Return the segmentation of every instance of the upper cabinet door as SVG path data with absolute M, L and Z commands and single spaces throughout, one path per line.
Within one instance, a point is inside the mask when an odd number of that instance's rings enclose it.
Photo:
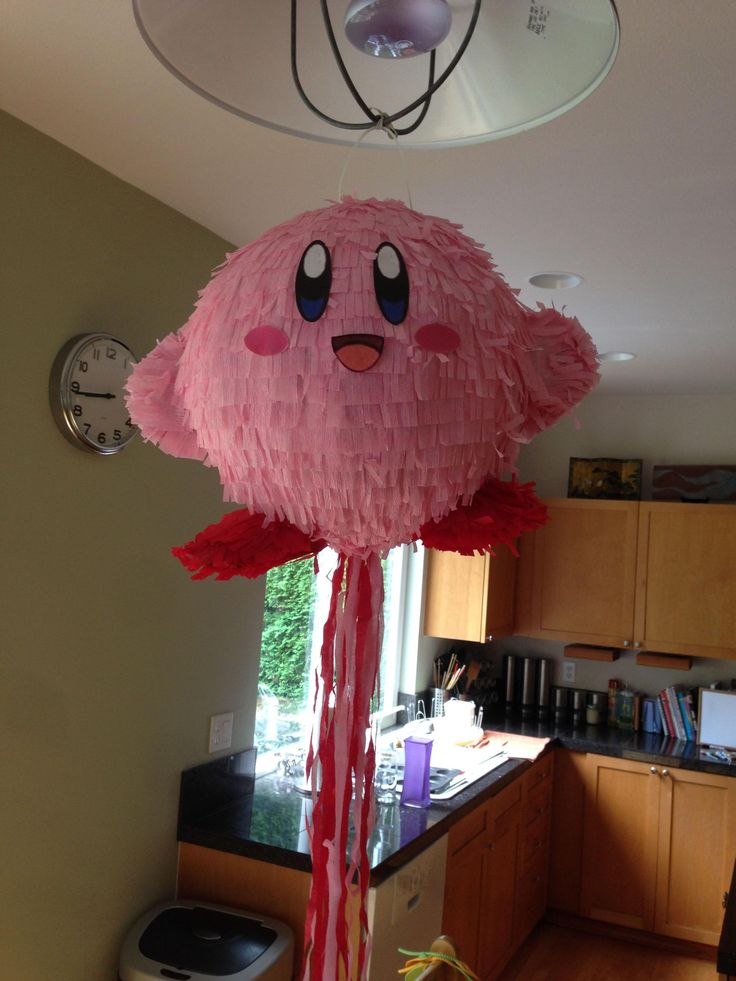
M 523 537 L 522 564 L 519 574 L 516 632 L 546 638 L 620 647 L 633 645 L 638 503 L 602 500 L 552 499 L 545 501 L 549 511 L 549 521 L 542 529 Z
M 736 505 L 641 502 L 640 507 L 639 548 L 635 636 L 651 650 L 718 658 L 736 658 Z
M 514 597 L 517 560 L 506 546 L 498 546 L 495 556 L 482 555 L 464 556 L 457 553 L 427 550 L 426 559 L 424 633 L 430 636 L 483 643 L 491 638 L 511 634 L 514 628 Z

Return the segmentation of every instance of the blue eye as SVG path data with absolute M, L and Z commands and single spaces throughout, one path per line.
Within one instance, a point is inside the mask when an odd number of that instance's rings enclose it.
M 395 325 L 399 324 L 407 317 L 409 302 L 409 281 L 406 266 L 400 253 L 391 243 L 385 242 L 378 247 L 374 264 L 374 288 L 378 304 L 382 314 L 387 321 Z
M 331 261 L 329 251 L 324 243 L 318 240 L 311 243 L 303 253 L 297 270 L 295 284 L 295 295 L 297 307 L 302 318 L 309 322 L 315 322 L 322 316 L 327 306 L 331 284 Z

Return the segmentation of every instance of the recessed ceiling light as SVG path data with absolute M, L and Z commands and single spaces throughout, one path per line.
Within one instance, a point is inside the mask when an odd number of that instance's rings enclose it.
M 633 360 L 636 356 L 634 353 L 627 352 L 609 351 L 611 352 L 604 352 L 599 354 L 599 360 L 602 362 L 621 362 Z
M 559 271 L 549 271 L 532 275 L 529 279 L 529 283 L 536 287 L 546 289 L 565 289 L 579 286 L 583 281 L 583 277 L 578 274 L 574 273 Z

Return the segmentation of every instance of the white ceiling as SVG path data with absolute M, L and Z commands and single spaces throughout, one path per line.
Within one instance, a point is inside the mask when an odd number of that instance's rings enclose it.
M 527 303 L 553 302 L 579 317 L 601 351 L 626 350 L 638 353 L 635 362 L 604 365 L 600 394 L 735 393 L 736 381 L 736 2 L 729 0 L 617 0 L 622 30 L 621 49 L 610 75 L 589 99 L 557 120 L 523 134 L 480 145 L 453 149 L 404 151 L 414 208 L 458 221 L 492 252 L 501 272 Z M 348 150 L 276 133 L 236 117 L 201 98 L 165 71 L 139 36 L 128 0 L 0 0 L 0 107 L 239 245 L 275 223 L 335 198 Z M 405 197 L 404 173 L 399 152 L 361 148 L 350 157 L 343 191 L 360 195 Z M 585 284 L 573 290 L 551 292 L 532 288 L 525 280 L 535 272 L 560 269 L 581 273 Z

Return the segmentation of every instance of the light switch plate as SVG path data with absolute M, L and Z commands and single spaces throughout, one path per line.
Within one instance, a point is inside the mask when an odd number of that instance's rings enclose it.
M 575 683 L 576 665 L 574 661 L 565 661 L 563 664 L 563 681 L 569 683 Z
M 222 750 L 230 748 L 232 744 L 232 735 L 234 716 L 234 712 L 222 713 L 224 714 L 215 715 L 210 718 L 209 740 L 209 754 Z

